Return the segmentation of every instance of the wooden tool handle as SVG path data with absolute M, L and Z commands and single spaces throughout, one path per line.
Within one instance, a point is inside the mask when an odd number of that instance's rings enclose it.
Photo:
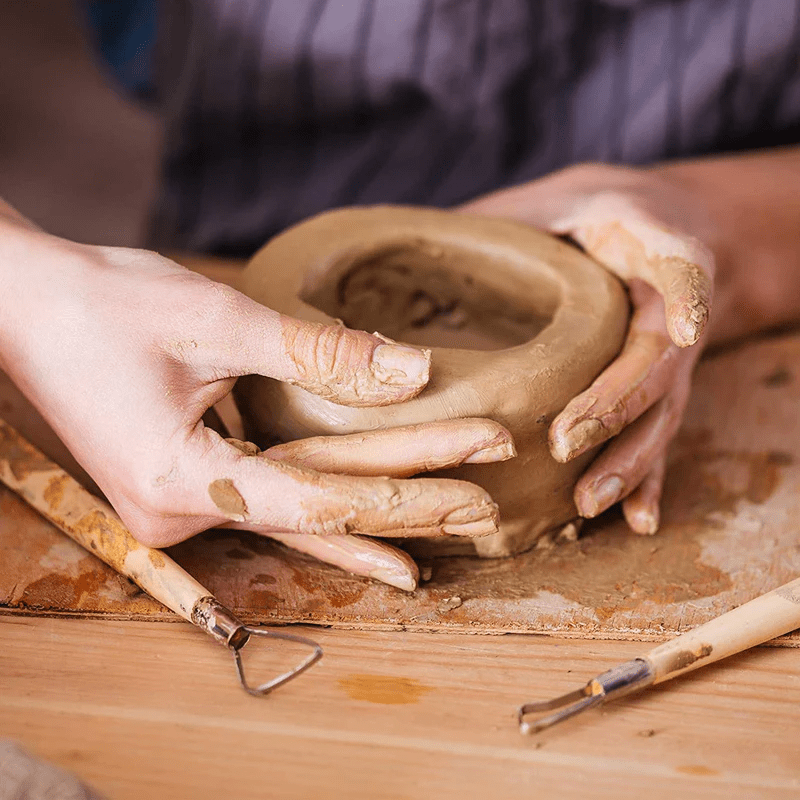
M 644 658 L 655 670 L 655 684 L 734 654 L 800 628 L 800 577 L 651 650 Z
M 110 506 L 84 489 L 80 484 L 28 442 L 12 427 L 0 419 L 0 480 L 68 536 L 120 573 L 132 580 L 145 591 L 185 619 L 200 624 L 191 614 L 199 600 L 211 597 L 210 592 L 194 579 L 164 552 L 139 544 Z

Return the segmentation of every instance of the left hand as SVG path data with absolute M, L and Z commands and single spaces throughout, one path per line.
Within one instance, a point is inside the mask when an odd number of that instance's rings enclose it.
M 698 199 L 679 183 L 659 175 L 658 171 L 589 164 L 572 167 L 532 182 L 480 198 L 458 209 L 464 212 L 513 218 L 560 235 L 569 235 L 592 256 L 626 283 L 633 307 L 628 336 L 620 354 L 590 386 L 568 404 L 549 427 L 550 453 L 562 463 L 613 438 L 576 484 L 574 499 L 580 515 L 593 518 L 620 500 L 627 523 L 636 533 L 655 534 L 659 524 L 659 505 L 663 484 L 668 446 L 678 429 L 688 400 L 693 369 L 701 353 L 712 299 L 715 264 L 712 251 L 700 241 L 712 242 L 712 231 Z

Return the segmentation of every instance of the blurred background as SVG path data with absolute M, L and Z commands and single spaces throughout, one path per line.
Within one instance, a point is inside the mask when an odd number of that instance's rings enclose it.
M 114 77 L 104 72 L 89 36 L 83 5 L 75 0 L 26 0 L 22 2 L 4 1 L 0 15 L 0 195 L 51 233 L 79 241 L 130 246 L 143 245 L 148 213 L 156 190 L 163 128 L 158 118 L 113 86 Z

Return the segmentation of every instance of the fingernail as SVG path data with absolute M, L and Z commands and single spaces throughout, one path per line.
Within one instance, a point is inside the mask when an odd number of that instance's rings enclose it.
M 507 440 L 500 443 L 479 449 L 467 456 L 462 463 L 467 464 L 478 464 L 498 462 L 510 459 L 517 455 L 513 441 Z
M 634 512 L 626 511 L 625 516 L 632 531 L 637 534 L 642 535 L 653 535 L 658 532 L 659 523 L 658 514 L 646 509 L 638 509 Z
M 225 441 L 247 456 L 258 456 L 262 452 L 258 446 L 251 442 L 244 441 L 233 438 L 226 438 Z
M 624 483 L 619 476 L 613 475 L 602 480 L 587 491 L 583 493 L 579 507 L 582 516 L 592 518 L 600 514 L 620 499 L 624 490 Z
M 599 420 L 590 418 L 578 422 L 563 432 L 558 431 L 551 441 L 551 452 L 555 459 L 562 463 L 566 463 L 594 445 L 602 441 L 604 430 L 603 426 Z
M 680 347 L 685 347 L 693 345 L 699 339 L 699 334 L 697 326 L 689 319 L 680 316 L 671 319 L 670 324 L 671 330 L 670 332 L 672 340 Z
M 372 356 L 371 369 L 376 378 L 382 383 L 391 386 L 424 386 L 429 379 L 431 350 L 422 350 L 406 346 L 390 344 L 383 344 L 375 348 Z
M 407 592 L 413 592 L 417 587 L 417 581 L 407 572 L 399 572 L 384 568 L 379 568 L 373 570 L 369 573 L 370 577 Z
M 682 347 L 690 346 L 696 343 L 700 337 L 707 323 L 709 314 L 708 309 L 705 304 L 696 302 L 688 304 L 680 300 L 670 308 L 667 316 L 670 335 L 674 342 Z
M 443 522 L 442 529 L 444 533 L 453 535 L 477 537 L 496 533 L 498 529 L 497 525 L 499 514 L 497 505 L 492 503 L 478 508 L 462 508 L 450 513 Z

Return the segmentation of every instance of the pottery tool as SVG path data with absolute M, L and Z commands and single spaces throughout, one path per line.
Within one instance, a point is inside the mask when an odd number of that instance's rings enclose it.
M 525 734 L 538 732 L 591 708 L 712 663 L 800 628 L 800 577 L 669 641 L 656 647 L 643 656 L 621 664 L 594 678 L 581 688 L 549 701 L 528 703 L 520 707 L 518 713 L 520 731 Z
M 16 430 L 0 419 L 0 480 L 64 533 L 180 616 L 194 624 L 232 652 L 240 685 L 251 695 L 262 696 L 300 675 L 322 657 L 322 649 L 315 641 L 297 635 L 248 627 L 164 552 L 143 545 L 134 538 L 110 506 L 84 489 L 81 485 L 20 435 Z M 297 643 L 312 649 L 310 654 L 290 670 L 264 683 L 253 686 L 247 682 L 240 652 L 254 635 Z

